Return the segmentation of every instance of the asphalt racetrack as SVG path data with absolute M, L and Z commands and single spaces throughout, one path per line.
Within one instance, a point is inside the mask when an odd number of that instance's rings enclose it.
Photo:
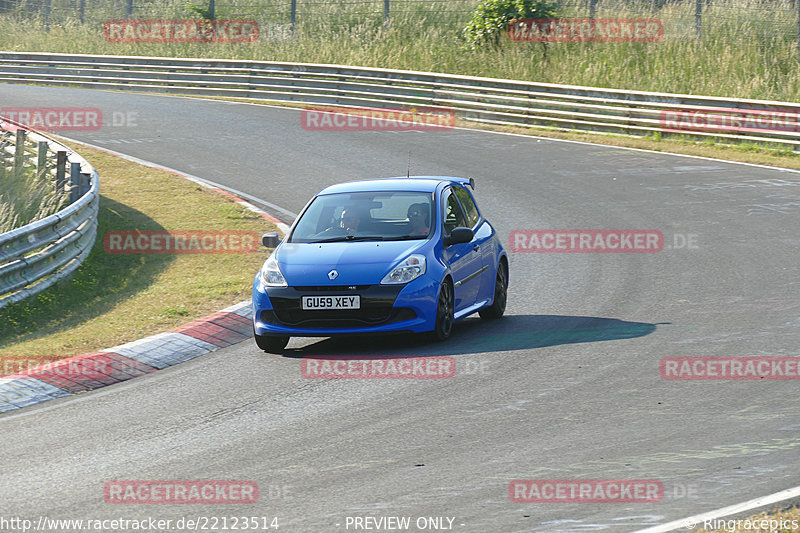
M 268 210 L 288 223 L 314 193 L 328 184 L 352 179 L 406 175 L 410 153 L 412 174 L 473 176 L 478 204 L 508 247 L 511 232 L 526 229 L 641 229 L 662 231 L 665 246 L 658 253 L 523 253 L 510 251 L 509 304 L 502 321 L 463 320 L 447 343 L 433 345 L 415 338 L 337 339 L 292 339 L 286 356 L 266 355 L 249 341 L 125 383 L 0 415 L 0 512 L 3 517 L 66 519 L 169 519 L 240 516 L 278 518 L 279 531 L 316 532 L 356 531 L 357 520 L 410 516 L 411 531 L 512 532 L 634 531 L 799 485 L 800 421 L 797 380 L 666 380 L 659 372 L 661 358 L 689 356 L 796 356 L 800 342 L 800 300 L 797 296 L 800 235 L 800 173 L 688 157 L 458 129 L 420 132 L 343 132 L 303 130 L 299 110 L 129 93 L 0 85 L 0 106 L 97 107 L 108 122 L 102 129 L 65 135 L 225 185 L 283 208 Z M 104 484 L 116 480 L 251 480 L 260 486 L 258 503 L 242 505 L 115 505 L 104 502 Z M 300 372 L 302 356 L 453 356 L 457 371 L 450 379 L 305 379 Z M 509 483 L 515 480 L 658 480 L 664 493 L 657 503 L 518 503 L 509 499 Z

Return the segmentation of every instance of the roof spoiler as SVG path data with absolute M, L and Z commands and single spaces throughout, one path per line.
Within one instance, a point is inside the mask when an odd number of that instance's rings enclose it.
M 450 181 L 459 183 L 465 186 L 468 186 L 474 190 L 475 188 L 475 182 L 474 178 L 455 177 L 449 176 L 417 176 L 411 175 L 406 178 L 417 179 L 429 179 L 443 181 Z
M 467 185 L 473 190 L 475 190 L 475 182 L 474 178 L 470 177 L 468 178 L 454 177 L 452 178 L 448 178 L 453 181 L 461 183 L 463 185 L 467 186 Z

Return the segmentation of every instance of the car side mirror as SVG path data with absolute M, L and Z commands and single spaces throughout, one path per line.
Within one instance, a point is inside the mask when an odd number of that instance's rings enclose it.
M 446 236 L 444 239 L 444 245 L 449 246 L 455 244 L 463 243 L 467 243 L 473 240 L 474 236 L 473 230 L 465 227 L 455 227 L 451 232 L 450 236 Z
M 262 235 L 261 241 L 264 246 L 268 248 L 276 248 L 280 244 L 281 240 L 277 232 L 269 232 Z

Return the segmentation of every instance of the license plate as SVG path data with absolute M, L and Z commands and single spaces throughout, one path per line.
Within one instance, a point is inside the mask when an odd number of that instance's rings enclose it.
M 302 310 L 309 310 L 332 309 L 334 310 L 347 309 L 360 309 L 360 295 L 354 295 L 352 296 L 302 296 Z

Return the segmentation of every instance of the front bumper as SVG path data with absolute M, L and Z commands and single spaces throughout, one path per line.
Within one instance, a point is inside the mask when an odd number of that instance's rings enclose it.
M 264 287 L 257 278 L 253 285 L 254 329 L 258 335 L 274 334 L 296 336 L 328 336 L 375 333 L 418 332 L 430 331 L 434 328 L 438 285 L 423 276 L 405 285 L 318 286 L 314 287 Z M 360 296 L 361 305 L 359 310 L 302 310 L 301 296 L 333 296 Z

